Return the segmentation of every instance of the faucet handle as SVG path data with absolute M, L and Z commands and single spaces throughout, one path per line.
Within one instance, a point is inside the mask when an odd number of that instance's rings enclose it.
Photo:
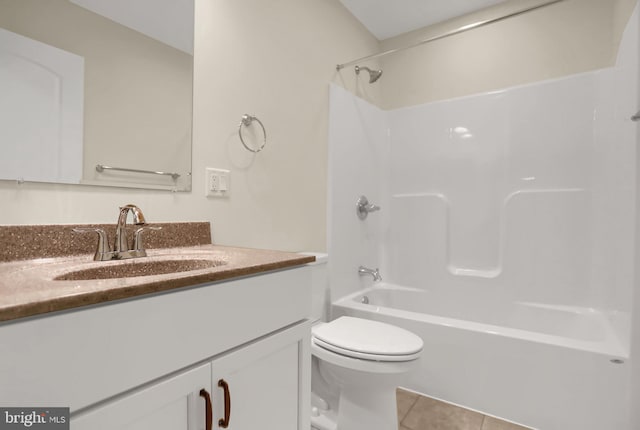
M 380 206 L 374 204 L 370 204 L 366 196 L 363 195 L 357 200 L 356 205 L 356 212 L 359 219 L 363 220 L 367 218 L 367 216 L 370 212 L 374 212 L 380 210 Z
M 74 228 L 72 232 L 79 233 L 98 233 L 98 241 L 95 255 L 93 260 L 100 261 L 111 259 L 111 250 L 108 243 L 107 235 L 104 229 L 100 228 L 88 227 L 82 227 L 78 228 Z
M 133 251 L 145 252 L 143 245 L 142 237 L 142 233 L 146 231 L 151 230 L 157 231 L 162 229 L 162 227 L 154 226 L 145 226 L 135 230 L 134 235 Z

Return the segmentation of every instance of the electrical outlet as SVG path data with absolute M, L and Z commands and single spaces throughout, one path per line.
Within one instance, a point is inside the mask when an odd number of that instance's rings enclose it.
M 205 196 L 222 197 L 229 196 L 230 186 L 230 170 L 211 168 L 207 167 L 205 171 Z
M 216 173 L 211 173 L 210 171 L 210 182 L 209 191 L 214 192 L 220 191 L 220 184 L 219 186 L 220 180 L 220 176 Z

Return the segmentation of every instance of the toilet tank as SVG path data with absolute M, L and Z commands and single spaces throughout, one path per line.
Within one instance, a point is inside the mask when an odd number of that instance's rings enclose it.
M 312 252 L 300 252 L 300 254 L 307 255 L 312 255 L 316 257 L 316 261 L 307 265 L 311 268 L 312 276 L 312 320 L 328 321 L 328 316 L 330 299 L 329 284 L 329 278 L 327 265 L 328 261 L 328 255 L 324 253 Z

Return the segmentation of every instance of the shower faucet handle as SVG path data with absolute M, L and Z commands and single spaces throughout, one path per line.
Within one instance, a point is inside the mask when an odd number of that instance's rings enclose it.
M 362 195 L 356 203 L 356 211 L 358 218 L 362 220 L 366 219 L 369 213 L 377 211 L 381 209 L 380 206 L 374 205 L 375 204 L 370 204 L 366 196 Z

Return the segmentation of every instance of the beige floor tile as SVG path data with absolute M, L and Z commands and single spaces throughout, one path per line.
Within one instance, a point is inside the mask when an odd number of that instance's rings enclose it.
M 402 425 L 411 430 L 481 430 L 481 428 L 484 416 L 482 414 L 432 399 L 420 396 L 402 422 Z
M 530 430 L 529 428 L 507 422 L 488 416 L 486 416 L 483 423 L 481 430 Z
M 419 395 L 402 389 L 397 389 L 396 392 L 397 403 L 398 415 L 398 422 L 401 422 L 418 399 Z

